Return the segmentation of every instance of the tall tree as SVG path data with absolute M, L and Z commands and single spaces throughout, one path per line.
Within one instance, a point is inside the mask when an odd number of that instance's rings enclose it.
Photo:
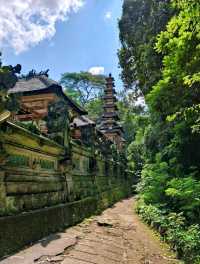
M 155 49 L 162 58 L 162 68 L 160 71 L 161 75 L 146 95 L 146 101 L 148 105 L 150 113 L 150 123 L 146 129 L 144 139 L 145 151 L 145 165 L 142 171 L 142 178 L 139 186 L 140 196 L 146 207 L 146 212 L 151 221 L 152 214 L 156 215 L 153 224 L 160 226 L 158 218 L 165 223 L 165 235 L 167 240 L 170 241 L 177 250 L 180 256 L 184 257 L 187 263 L 199 263 L 200 256 L 199 252 L 200 246 L 199 240 L 200 230 L 199 222 L 200 212 L 200 153 L 197 151 L 200 147 L 200 88 L 200 22 L 199 18 L 200 10 L 200 1 L 192 0 L 171 0 L 171 5 L 174 10 L 174 14 L 168 23 L 165 30 L 159 33 L 157 39 Z M 171 226 L 173 214 L 179 221 L 175 221 Z
M 169 4 L 170 0 L 124 0 L 122 17 L 119 22 L 120 36 L 122 47 L 118 53 L 120 65 L 122 69 L 122 77 L 125 87 L 136 90 L 145 95 L 150 91 L 152 87 L 159 79 L 161 75 L 162 61 L 162 54 L 157 54 L 154 49 L 157 34 L 164 29 L 169 19 L 173 13 Z
M 78 73 L 66 73 L 62 74 L 62 76 L 60 82 L 63 87 L 64 87 L 67 94 L 77 101 L 83 106 L 84 106 L 90 102 L 95 99 L 98 99 L 103 93 L 103 91 L 105 83 L 105 76 L 101 75 L 92 75 L 91 73 L 87 72 L 82 72 Z

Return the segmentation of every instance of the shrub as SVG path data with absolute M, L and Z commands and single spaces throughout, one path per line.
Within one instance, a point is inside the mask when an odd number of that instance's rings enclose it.
M 147 224 L 159 231 L 165 241 L 169 243 L 171 247 L 177 254 L 177 256 L 185 260 L 185 263 L 192 264 L 190 263 L 199 264 L 200 262 L 200 226 L 196 224 L 196 225 L 186 226 L 186 220 L 182 213 L 168 213 L 162 209 L 152 205 L 146 205 L 142 199 L 138 203 L 136 210 L 137 212 Z

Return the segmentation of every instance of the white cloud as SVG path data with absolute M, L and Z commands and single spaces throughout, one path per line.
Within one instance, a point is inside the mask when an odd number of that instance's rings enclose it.
M 105 19 L 109 19 L 108 20 L 112 18 L 112 13 L 109 11 L 108 10 L 105 14 Z
M 45 39 L 49 39 L 53 37 L 56 31 L 55 25 L 58 20 L 63 21 L 67 19 L 67 15 L 71 12 L 76 12 L 83 4 L 84 0 L 5 0 L 0 0 L 0 46 L 3 47 L 8 46 L 14 49 L 16 53 L 20 53 L 37 44 L 41 41 Z
M 94 66 L 96 67 L 92 67 L 87 71 L 89 72 L 93 75 L 100 75 L 104 74 L 104 69 L 105 71 L 104 67 L 100 66 Z

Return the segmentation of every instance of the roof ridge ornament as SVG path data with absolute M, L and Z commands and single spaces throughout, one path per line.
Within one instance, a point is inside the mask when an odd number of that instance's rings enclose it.
M 44 76 L 49 77 L 49 73 L 48 75 L 49 69 L 45 70 L 46 71 L 41 71 L 37 73 L 36 70 L 32 69 L 32 70 L 27 73 L 29 74 L 22 75 L 18 78 L 21 79 L 25 79 L 27 80 L 35 77 L 39 77 Z

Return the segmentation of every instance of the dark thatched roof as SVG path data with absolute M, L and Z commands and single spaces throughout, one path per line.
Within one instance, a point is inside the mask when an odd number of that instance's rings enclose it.
M 82 114 L 87 114 L 87 111 L 80 106 L 64 93 L 62 88 L 60 84 L 57 82 L 49 78 L 45 75 L 33 75 L 35 76 L 21 78 L 17 81 L 16 85 L 8 91 L 11 94 L 17 94 L 28 95 L 44 93 L 48 93 L 53 92 L 63 97 L 67 102 L 70 107 L 76 110 L 79 114 L 84 115 Z
M 14 87 L 9 90 L 10 93 L 20 93 L 36 91 L 43 90 L 50 87 L 55 85 L 58 86 L 60 85 L 55 81 L 48 78 L 47 76 L 43 75 L 39 75 L 31 78 L 25 78 L 19 79 Z

